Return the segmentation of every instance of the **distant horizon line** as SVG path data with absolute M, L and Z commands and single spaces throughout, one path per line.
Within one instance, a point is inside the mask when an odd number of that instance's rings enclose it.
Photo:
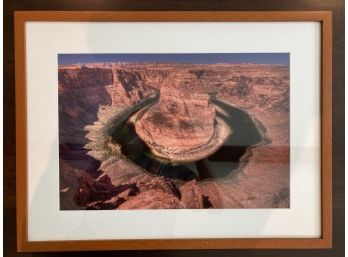
M 290 52 L 285 52 L 277 53 L 136 53 L 132 54 L 126 53 L 117 53 L 113 54 L 107 53 L 92 53 L 86 54 L 62 53 L 57 55 L 57 60 L 59 65 L 96 63 L 171 63 L 194 64 L 215 64 L 219 63 L 234 64 L 243 64 L 241 63 L 257 64 L 290 65 Z
M 227 62 L 207 63 L 203 63 L 183 62 L 158 62 L 154 61 L 150 62 L 146 61 L 118 61 L 114 62 L 110 61 L 102 62 L 96 61 L 98 62 L 90 62 L 74 63 L 62 64 L 58 64 L 58 66 L 66 66 L 79 65 L 98 64 L 180 64 L 199 65 L 214 65 L 218 64 L 229 65 L 253 64 L 254 65 L 266 65 L 285 66 L 291 66 L 288 64 L 268 63 L 259 63 L 247 62 L 237 63 Z

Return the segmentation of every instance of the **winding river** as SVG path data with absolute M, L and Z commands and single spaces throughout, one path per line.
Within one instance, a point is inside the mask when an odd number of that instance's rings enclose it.
M 122 122 L 118 123 L 114 128 L 111 135 L 114 143 L 121 145 L 122 154 L 139 166 L 154 174 L 185 181 L 195 179 L 199 180 L 211 178 L 222 178 L 228 176 L 241 165 L 241 157 L 246 154 L 248 147 L 260 144 L 264 144 L 268 142 L 265 129 L 261 123 L 244 111 L 218 99 L 213 99 L 212 102 L 216 109 L 217 116 L 224 120 L 233 131 L 226 139 L 223 145 L 214 153 L 206 158 L 194 162 L 181 164 L 173 163 L 167 160 L 163 160 L 153 155 L 145 144 L 135 132 L 134 123 L 129 121 L 125 116 Z M 152 104 L 158 100 L 154 99 L 146 104 Z M 132 116 L 131 113 L 128 118 Z

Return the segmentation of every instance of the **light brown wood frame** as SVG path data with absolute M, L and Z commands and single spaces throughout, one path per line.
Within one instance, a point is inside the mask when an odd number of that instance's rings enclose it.
M 142 12 L 132 11 L 94 11 L 90 12 L 70 11 L 17 11 L 15 15 L 15 62 L 16 118 L 16 197 L 17 219 L 17 251 L 59 251 L 92 250 L 148 249 L 277 249 L 332 248 L 332 84 L 332 16 L 330 11 L 311 11 L 237 12 L 208 12 L 204 11 L 194 12 L 190 11 L 186 12 L 168 11 L 157 12 L 147 11 Z M 210 21 L 219 22 L 257 22 L 316 21 L 321 22 L 321 132 L 321 228 L 322 233 L 320 238 L 279 238 L 227 239 L 184 239 L 108 240 L 68 241 L 28 241 L 27 200 L 27 121 L 26 114 L 27 110 L 26 99 L 25 24 L 28 20 L 39 22 L 49 21 L 59 22 L 57 21 L 74 22 L 82 21 L 91 22 L 123 22 L 127 21 L 144 22 L 150 21 L 155 22 L 206 22 Z

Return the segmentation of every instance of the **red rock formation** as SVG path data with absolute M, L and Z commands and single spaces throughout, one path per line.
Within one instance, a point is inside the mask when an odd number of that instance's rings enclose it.
M 184 184 L 180 187 L 181 197 L 181 201 L 185 206 L 186 208 L 195 209 L 199 209 L 203 208 L 203 197 L 198 186 L 196 180 L 191 181 Z
M 113 75 L 113 84 L 108 89 L 109 92 L 113 99 L 113 103 L 117 103 L 122 102 L 130 105 L 138 102 L 152 93 L 154 91 L 150 88 L 145 86 L 144 80 L 139 72 L 135 71 L 131 71 L 123 69 L 114 68 L 112 69 Z
M 88 174 L 84 174 L 79 177 L 77 189 L 75 195 L 75 202 L 78 206 L 82 206 L 92 210 L 111 209 L 142 209 L 173 208 L 201 208 L 203 207 L 201 195 L 195 181 L 189 182 L 183 185 L 179 190 L 173 181 L 163 177 L 155 177 L 150 181 L 146 183 L 142 182 L 138 182 L 137 184 L 121 184 L 116 186 L 111 183 L 111 179 L 107 175 L 103 175 L 95 181 Z
M 111 179 L 107 175 L 103 175 L 96 180 L 93 180 L 89 175 L 79 177 L 79 183 L 75 197 L 75 202 L 79 205 L 83 206 L 89 203 L 99 201 L 104 201 L 108 200 L 113 197 L 118 195 L 127 190 L 131 190 L 130 193 L 135 195 L 139 190 L 135 184 L 123 184 L 115 186 L 111 183 Z
M 141 193 L 133 198 L 120 205 L 118 209 L 130 210 L 135 209 L 184 209 L 185 207 L 183 203 L 181 203 L 179 199 L 171 194 L 166 193 L 161 190 L 152 189 L 152 190 L 145 191 Z
M 215 129 L 215 110 L 210 101 L 203 84 L 196 76 L 188 72 L 182 72 L 168 76 L 160 90 L 160 99 L 159 103 L 151 107 L 145 112 L 143 112 L 136 123 L 136 131 L 143 141 L 147 143 L 154 153 L 165 158 L 170 158 L 171 153 L 181 153 L 205 145 L 212 139 Z
M 139 188 L 140 192 L 157 189 L 155 190 L 160 190 L 166 193 L 171 194 L 178 198 L 179 199 L 181 198 L 181 194 L 174 182 L 167 178 L 161 177 L 156 177 L 147 183 L 141 182 L 137 183 L 137 187 Z

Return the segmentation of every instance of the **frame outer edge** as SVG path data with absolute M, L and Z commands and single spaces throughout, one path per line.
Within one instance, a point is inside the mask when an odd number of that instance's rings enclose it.
M 16 211 L 17 225 L 16 229 L 17 235 L 17 251 L 21 252 L 27 250 L 28 239 L 27 218 L 27 144 L 26 101 L 25 56 L 25 13 L 21 12 L 19 13 L 15 12 L 14 17 L 15 53 L 15 93 L 16 97 L 15 101 L 16 125 Z
M 325 242 L 326 247 L 332 248 L 332 174 L 332 31 L 332 12 L 330 11 L 323 17 L 322 28 L 322 84 L 321 90 L 322 94 L 322 100 L 321 111 L 322 115 L 321 124 L 322 131 L 321 132 L 321 140 L 322 154 L 321 158 L 322 170 L 321 194 L 322 198 L 322 236 Z
M 191 11 L 185 12 L 171 11 L 167 12 L 145 11 L 111 11 L 107 12 L 99 11 L 80 12 L 76 11 L 16 11 L 14 15 L 15 52 L 16 132 L 16 206 L 17 228 L 17 251 L 24 252 L 95 250 L 166 249 L 292 249 L 316 249 L 332 247 L 332 121 L 332 16 L 331 11 L 288 11 L 280 12 L 276 11 L 256 12 L 243 11 L 239 12 L 226 11 L 218 12 L 208 11 L 199 12 Z M 243 21 L 247 22 L 260 21 L 318 21 L 322 22 L 321 52 L 322 56 L 321 71 L 321 130 L 321 165 L 321 186 L 322 238 L 305 238 L 229 239 L 184 239 L 172 240 L 168 239 L 158 240 L 134 240 L 48 241 L 28 241 L 27 198 L 27 121 L 25 65 L 25 21 L 107 21 L 115 21 L 199 21 Z

